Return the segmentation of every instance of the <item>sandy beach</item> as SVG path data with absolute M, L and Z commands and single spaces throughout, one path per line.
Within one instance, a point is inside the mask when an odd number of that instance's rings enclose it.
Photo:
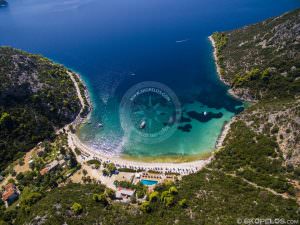
M 128 168 L 138 170 L 151 170 L 163 173 L 179 173 L 183 175 L 193 173 L 201 169 L 211 162 L 214 156 L 213 154 L 206 159 L 202 159 L 188 162 L 177 162 L 179 163 L 171 162 L 147 162 L 122 158 L 118 156 L 105 155 L 101 149 L 94 149 L 91 147 L 86 145 L 79 139 L 77 135 L 73 133 L 67 128 L 69 146 L 73 149 L 78 148 L 82 153 L 81 157 L 81 161 L 86 161 L 92 159 L 96 159 L 102 162 L 113 163 L 119 168 Z M 230 129 L 230 125 L 236 120 L 234 116 L 230 121 L 225 124 L 219 137 L 216 143 L 216 149 L 221 148 L 226 137 Z M 220 79 L 224 84 L 229 85 L 229 83 L 224 80 L 221 74 L 221 69 L 218 63 L 216 50 L 215 43 L 211 35 L 209 39 L 211 42 L 214 50 L 213 52 L 216 68 L 218 74 Z M 85 106 L 83 98 L 80 93 L 79 88 L 74 78 L 74 74 L 69 73 L 76 87 L 77 93 L 83 107 Z M 82 123 L 88 119 L 89 115 L 85 118 L 81 118 L 79 115 L 71 125 L 77 128 Z M 240 99 L 230 88 L 228 92 L 232 97 Z M 85 92 L 87 98 L 89 101 L 88 92 Z M 89 100 L 90 107 L 91 107 L 91 103 Z M 77 75 L 79 78 L 81 76 Z
M 71 132 L 70 126 L 77 127 L 87 119 L 81 118 L 79 113 L 76 119 L 70 124 L 65 127 L 65 129 L 68 135 L 68 143 L 72 150 L 73 150 L 77 147 L 82 153 L 80 157 L 83 161 L 87 161 L 91 159 L 96 159 L 102 162 L 113 163 L 119 168 L 127 168 L 139 170 L 151 170 L 160 172 L 165 173 L 178 173 L 184 175 L 188 174 L 193 173 L 201 169 L 209 163 L 210 163 L 213 157 L 213 153 L 208 159 L 191 161 L 191 162 L 174 163 L 160 162 L 146 162 L 130 160 L 121 158 L 117 156 L 111 156 L 105 155 L 101 149 L 94 149 L 88 146 L 81 142 L 77 135 Z M 85 105 L 83 97 L 80 92 L 79 86 L 74 78 L 74 74 L 70 72 L 69 74 L 75 86 L 77 91 L 78 97 L 82 105 L 82 110 Z M 88 100 L 90 99 L 86 97 Z
M 163 163 L 157 162 L 152 163 L 150 162 L 146 162 L 134 161 L 125 159 L 115 156 L 107 156 L 102 153 L 101 149 L 93 149 L 83 144 L 77 136 L 77 135 L 69 132 L 68 138 L 69 146 L 73 149 L 76 147 L 80 149 L 82 153 L 82 156 L 85 160 L 96 159 L 102 162 L 110 163 L 114 163 L 118 168 L 128 168 L 138 170 L 151 170 L 160 172 L 165 173 L 171 172 L 183 174 L 188 174 L 193 173 L 201 169 L 210 162 L 213 156 L 205 160 L 199 160 L 190 162 L 178 163 L 167 163 L 161 162 Z

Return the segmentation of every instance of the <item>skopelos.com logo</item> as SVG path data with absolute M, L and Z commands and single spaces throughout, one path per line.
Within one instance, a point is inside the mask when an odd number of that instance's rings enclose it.
M 136 84 L 126 92 L 121 101 L 120 108 L 120 122 L 126 136 L 135 141 L 151 144 L 161 142 L 173 135 L 177 128 L 177 124 L 181 118 L 181 105 L 175 93 L 167 86 L 161 83 L 152 81 L 147 81 Z

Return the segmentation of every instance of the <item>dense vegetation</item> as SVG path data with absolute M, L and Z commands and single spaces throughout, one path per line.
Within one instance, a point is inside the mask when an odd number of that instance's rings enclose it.
M 231 126 L 231 131 L 227 136 L 225 142 L 225 148 L 216 154 L 215 159 L 211 165 L 212 168 L 216 168 L 226 173 L 237 175 L 260 186 L 270 188 L 279 193 L 289 193 L 290 195 L 294 195 L 294 188 L 288 181 L 286 176 L 287 169 L 283 166 L 283 158 L 281 153 L 278 149 L 278 145 L 273 139 L 262 134 L 258 135 L 247 127 L 244 122 L 238 121 Z M 244 148 L 246 144 L 247 148 Z
M 299 151 L 299 122 L 300 115 L 299 98 L 299 45 L 294 41 L 299 37 L 297 27 L 299 28 L 299 9 L 286 15 L 235 31 L 222 33 L 216 33 L 212 36 L 216 42 L 218 58 L 222 74 L 234 89 L 247 89 L 254 98 L 261 100 L 257 103 L 252 105 L 237 117 L 224 141 L 224 146 L 215 154 L 215 158 L 210 165 L 197 173 L 183 177 L 181 181 L 169 182 L 158 185 L 152 193 L 147 194 L 145 202 L 138 199 L 145 194 L 144 186 L 140 184 L 134 185 L 127 182 L 115 182 L 117 186 L 133 188 L 137 189 L 137 198 L 132 199 L 132 204 L 123 204 L 113 201 L 114 193 L 103 186 L 92 182 L 84 185 L 76 184 L 69 184 L 59 188 L 54 188 L 62 179 L 56 173 L 62 174 L 62 170 L 57 170 L 52 176 L 54 183 L 45 177 L 46 181 L 41 181 L 41 185 L 35 182 L 39 175 L 33 176 L 33 182 L 28 183 L 27 174 L 17 175 L 16 179 L 23 191 L 19 202 L 20 206 L 11 206 L 8 210 L 0 209 L 1 222 L 11 224 L 85 224 L 153 224 L 157 225 L 190 224 L 228 225 L 237 224 L 237 219 L 254 218 L 263 218 L 293 220 L 300 220 L 300 213 L 296 198 L 300 191 L 293 184 L 300 181 L 300 170 L 298 156 L 295 152 Z M 112 164 L 105 165 L 108 176 L 116 169 Z M 89 160 L 88 164 L 96 167 L 101 164 L 96 160 Z M 6 121 L 7 113 L 2 113 L 0 121 Z M 71 170 L 78 167 L 69 165 Z M 40 168 L 38 163 L 35 167 Z M 64 152 L 63 148 L 58 148 Z M 63 137 L 62 142 L 66 141 Z
M 286 163 L 294 167 L 300 167 L 300 125 L 299 121 L 300 109 L 300 31 L 300 9 L 298 9 L 278 17 L 272 18 L 262 22 L 229 32 L 218 32 L 213 34 L 212 37 L 215 41 L 217 60 L 222 78 L 230 85 L 234 94 L 248 100 L 259 100 L 259 102 L 248 111 L 240 115 L 240 119 L 246 122 L 253 131 L 259 134 L 264 134 L 273 137 L 278 146 L 279 151 L 282 153 Z M 245 170 L 249 177 L 251 172 Z
M 294 11 L 275 18 L 269 19 L 263 22 L 248 26 L 233 31 L 216 33 L 212 35 L 217 47 L 217 51 L 218 63 L 221 68 L 222 77 L 235 89 L 244 88 L 248 90 L 251 96 L 257 99 L 279 97 L 293 97 L 299 94 L 300 84 L 300 42 L 299 38 L 300 8 Z M 245 93 L 238 93 L 241 95 Z
M 232 125 L 232 129 L 226 139 L 226 146 L 216 154 L 216 158 L 210 166 L 195 174 L 183 177 L 183 179 L 174 183 L 170 182 L 158 185 L 153 192 L 147 195 L 146 201 L 142 202 L 136 199 L 132 199 L 132 205 L 117 203 L 112 201 L 114 194 L 107 190 L 101 185 L 92 183 L 84 185 L 72 184 L 47 192 L 41 196 L 38 192 L 22 195 L 20 208 L 10 208 L 2 213 L 2 219 L 9 222 L 16 218 L 14 224 L 24 224 L 25 222 L 33 224 L 72 224 L 173 224 L 222 224 L 227 225 L 237 224 L 237 219 L 257 217 L 262 218 L 271 218 L 300 219 L 299 208 L 294 197 L 295 193 L 287 178 L 295 178 L 297 174 L 282 165 L 282 156 L 277 150 L 277 145 L 271 137 L 263 135 L 258 135 L 247 127 L 244 122 L 238 121 Z M 119 181 L 118 186 L 137 189 L 137 195 L 144 194 L 143 186 L 135 185 Z M 32 182 L 31 190 L 36 190 L 39 185 Z M 288 198 L 282 198 L 281 193 L 287 194 Z M 278 195 L 273 194 L 268 188 L 274 190 Z M 94 165 L 97 161 L 88 161 Z M 23 201 L 31 203 L 23 205 Z M 254 174 L 247 175 L 249 171 Z
M 46 224 L 52 225 L 65 223 L 70 224 L 160 224 L 220 224 L 229 225 L 236 224 L 237 218 L 250 218 L 258 216 L 262 218 L 275 218 L 298 219 L 299 215 L 297 212 L 298 206 L 294 200 L 283 199 L 281 196 L 276 196 L 265 190 L 253 187 L 245 182 L 240 178 L 227 175 L 220 171 L 204 169 L 204 170 L 195 174 L 184 177 L 183 180 L 175 184 L 178 188 L 172 188 L 173 184 L 162 185 L 157 187 L 155 192 L 149 195 L 146 202 L 139 204 L 126 205 L 109 201 L 108 197 L 97 200 L 94 195 L 104 193 L 104 186 L 89 184 L 85 185 L 71 184 L 61 188 L 52 191 L 30 208 L 26 213 L 22 211 L 12 209 L 11 213 L 6 212 L 4 218 L 12 214 L 17 217 L 16 224 L 22 224 L 26 221 L 32 224 L 38 224 L 42 221 Z M 82 206 L 82 212 L 78 214 L 72 211 L 72 207 L 75 202 Z
M 76 89 L 65 68 L 60 65 L 55 64 L 45 58 L 18 50 L 6 47 L 1 47 L 0 50 L 0 142 L 0 170 L 4 169 L 12 160 L 20 157 L 20 155 L 36 145 L 40 141 L 46 138 L 50 139 L 54 137 L 54 130 L 74 120 L 80 109 L 80 103 L 76 93 Z

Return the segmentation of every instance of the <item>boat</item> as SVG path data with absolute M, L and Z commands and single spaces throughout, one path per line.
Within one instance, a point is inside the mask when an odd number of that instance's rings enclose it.
M 204 114 L 205 117 L 207 114 L 206 110 L 203 114 Z
M 98 123 L 97 127 L 98 126 L 99 127 L 103 127 L 103 124 L 102 123 Z
M 168 122 L 168 124 L 173 124 L 174 123 L 174 119 L 173 116 L 170 116 Z
M 146 122 L 143 120 L 140 124 L 139 128 L 140 126 L 140 129 L 144 129 L 146 126 Z

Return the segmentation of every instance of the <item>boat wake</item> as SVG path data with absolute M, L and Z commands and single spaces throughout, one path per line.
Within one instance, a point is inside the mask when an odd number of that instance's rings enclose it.
M 181 40 L 177 40 L 176 43 L 181 43 L 189 41 L 191 39 L 185 39 Z

